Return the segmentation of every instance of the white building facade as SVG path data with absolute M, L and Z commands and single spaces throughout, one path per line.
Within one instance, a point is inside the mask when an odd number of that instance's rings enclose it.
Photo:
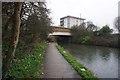
M 71 27 L 77 25 L 78 26 L 83 23 L 84 23 L 84 21 L 85 19 L 71 16 L 66 16 L 61 18 L 60 19 L 60 26 L 64 26 L 66 28 L 73 28 Z

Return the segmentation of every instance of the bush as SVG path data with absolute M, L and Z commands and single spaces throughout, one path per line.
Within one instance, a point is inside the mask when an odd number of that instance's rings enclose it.
M 85 36 L 82 40 L 81 44 L 82 43 L 84 44 L 88 42 L 90 41 L 88 40 L 92 39 L 88 36 Z
M 19 59 L 14 59 L 12 62 L 12 66 L 7 75 L 8 77 L 23 78 L 40 78 L 41 70 L 41 66 L 43 62 L 44 54 L 45 49 L 47 46 L 45 42 L 40 42 L 42 43 L 37 44 L 36 49 L 33 54 L 29 55 L 31 54 L 25 54 Z

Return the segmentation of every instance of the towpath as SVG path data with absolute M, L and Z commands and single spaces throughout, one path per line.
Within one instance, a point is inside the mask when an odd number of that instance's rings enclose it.
M 64 58 L 59 52 L 56 47 L 56 43 L 49 43 L 49 45 L 46 52 L 45 57 L 45 59 L 43 67 L 43 73 L 42 78 L 76 78 L 80 80 L 80 76 L 78 74 L 73 68 Z

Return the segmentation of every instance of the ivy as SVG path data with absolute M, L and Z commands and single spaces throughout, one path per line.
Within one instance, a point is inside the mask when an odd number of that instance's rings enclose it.
M 47 46 L 48 45 L 44 42 L 40 42 L 42 43 L 38 43 L 36 46 L 36 49 L 32 55 L 31 54 L 27 54 L 23 55 L 20 59 L 13 59 L 12 64 L 12 66 L 7 75 L 7 76 L 11 77 L 20 78 L 40 78 L 41 72 L 41 66 L 43 63 L 44 56 L 45 50 Z

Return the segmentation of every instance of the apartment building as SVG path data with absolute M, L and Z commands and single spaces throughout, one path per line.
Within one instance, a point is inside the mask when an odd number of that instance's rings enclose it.
M 78 26 L 83 23 L 84 23 L 84 21 L 85 19 L 77 17 L 71 16 L 66 16 L 61 18 L 60 19 L 60 26 L 62 26 L 66 28 L 72 28 L 72 26 L 77 25 Z

